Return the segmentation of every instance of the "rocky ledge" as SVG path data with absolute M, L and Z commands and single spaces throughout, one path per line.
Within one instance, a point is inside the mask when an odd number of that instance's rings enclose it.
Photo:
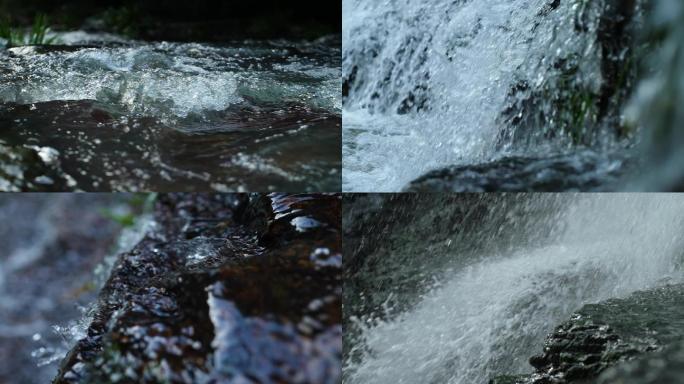
M 623 155 L 603 156 L 590 151 L 585 151 L 573 154 L 542 157 L 506 157 L 487 163 L 472 165 L 453 166 L 429 172 L 409 184 L 403 191 L 408 192 L 489 192 L 498 191 L 510 192 L 533 191 L 560 192 L 578 190 L 606 190 L 615 188 L 632 166 L 631 162 Z
M 120 256 L 91 313 L 92 319 L 85 338 L 80 339 L 63 361 L 55 383 L 223 383 L 337 383 L 340 379 L 342 354 L 340 195 L 234 195 L 173 194 L 158 196 L 153 227 L 132 250 Z
M 636 293 L 624 299 L 613 299 L 597 304 L 586 305 L 566 322 L 560 325 L 547 337 L 542 354 L 530 358 L 530 363 L 535 369 L 533 375 L 503 376 L 492 379 L 491 384 L 563 384 L 597 382 L 606 384 L 633 383 L 678 383 L 681 378 L 672 373 L 684 371 L 684 284 L 676 284 Z

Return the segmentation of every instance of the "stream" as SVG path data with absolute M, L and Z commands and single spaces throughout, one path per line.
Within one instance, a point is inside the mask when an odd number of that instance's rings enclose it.
M 219 45 L 130 41 L 117 36 L 76 31 L 56 34 L 61 45 L 18 47 L 0 51 L 0 125 L 4 127 L 0 136 L 0 189 L 10 191 L 248 191 L 260 190 L 316 191 L 339 190 L 341 104 L 339 94 L 340 62 L 339 36 L 324 37 L 312 42 L 279 40 L 267 41 L 239 41 Z

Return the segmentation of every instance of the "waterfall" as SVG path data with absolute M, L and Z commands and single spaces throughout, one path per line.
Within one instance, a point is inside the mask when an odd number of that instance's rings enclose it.
M 343 183 L 346 190 L 396 191 L 427 171 L 456 164 L 483 163 L 511 153 L 529 156 L 542 156 L 581 144 L 592 147 L 613 145 L 614 139 L 601 130 L 606 108 L 598 99 L 610 99 L 604 87 L 606 74 L 605 57 L 615 55 L 599 42 L 602 12 L 608 12 L 610 1 L 486 0 L 434 1 L 390 0 L 379 2 L 343 0 Z
M 684 197 L 676 195 L 602 195 L 589 194 L 580 196 L 565 208 L 555 224 L 560 231 L 551 239 L 541 240 L 511 254 L 487 255 L 474 265 L 457 267 L 442 276 L 440 283 L 426 294 L 409 310 L 384 320 L 366 318 L 359 321 L 360 333 L 352 348 L 363 353 L 360 360 L 349 359 L 345 368 L 347 383 L 448 383 L 452 384 L 485 383 L 496 375 L 532 372 L 527 359 L 540 351 L 545 335 L 583 305 L 617 297 L 623 297 L 633 292 L 655 286 L 665 281 L 681 280 L 681 248 L 684 241 Z M 557 195 L 549 201 L 539 200 L 539 205 L 552 204 L 554 200 L 570 199 L 569 195 Z M 461 255 L 454 254 L 452 264 L 456 266 Z

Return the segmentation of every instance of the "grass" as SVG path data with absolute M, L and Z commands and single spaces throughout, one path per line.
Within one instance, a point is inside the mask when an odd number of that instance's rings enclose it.
M 24 30 L 12 27 L 10 19 L 6 17 L 0 21 L 0 38 L 7 40 L 7 47 L 12 47 L 24 45 L 45 45 L 54 44 L 57 40 L 55 36 L 51 37 L 47 37 L 47 35 L 50 30 L 47 17 L 43 14 L 38 14 L 35 18 L 32 26 L 28 33 Z

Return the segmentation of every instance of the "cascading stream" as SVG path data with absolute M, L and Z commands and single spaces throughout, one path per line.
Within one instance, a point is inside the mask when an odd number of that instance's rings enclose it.
M 615 139 L 603 134 L 592 134 L 590 139 L 583 137 L 596 121 L 597 112 L 588 107 L 602 91 L 602 49 L 596 40 L 603 2 L 524 0 L 449 1 L 395 1 L 375 2 L 344 0 L 343 5 L 343 186 L 348 191 L 397 191 L 428 171 L 447 166 L 484 163 L 511 154 L 542 157 L 565 151 L 580 141 L 591 146 L 612 146 Z M 534 112 L 526 111 L 517 116 L 504 116 L 512 111 L 523 111 L 532 104 L 543 118 L 530 132 L 524 132 L 525 140 L 513 137 L 508 130 L 525 128 L 511 126 L 510 120 L 529 118 Z M 567 107 L 568 111 L 558 111 L 554 101 Z M 581 160 L 563 159 L 571 165 Z M 544 90 L 547 94 L 535 94 L 536 90 Z M 548 134 L 556 129 L 561 134 Z
M 423 296 L 415 307 L 386 321 L 365 319 L 358 324 L 363 324 L 355 350 L 364 350 L 360 361 L 347 363 L 346 383 L 486 383 L 496 375 L 532 372 L 527 359 L 538 352 L 545 336 L 561 321 L 585 304 L 620 297 L 670 281 L 682 281 L 680 267 L 684 228 L 684 197 L 676 195 L 587 195 L 581 197 L 557 217 L 558 235 L 542 244 L 534 245 L 510 254 L 492 255 L 473 265 L 446 274 L 438 286 Z M 460 255 L 452 255 L 455 262 Z M 568 198 L 560 194 L 557 199 Z

